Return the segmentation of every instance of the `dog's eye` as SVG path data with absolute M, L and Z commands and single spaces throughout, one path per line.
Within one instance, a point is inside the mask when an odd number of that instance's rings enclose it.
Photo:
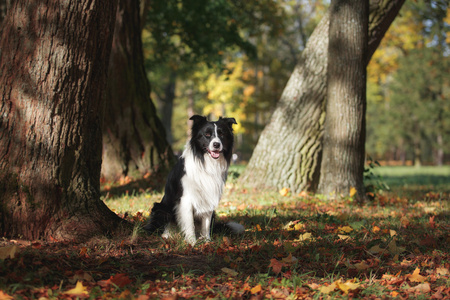
M 211 133 L 207 132 L 205 133 L 205 137 L 209 137 L 207 138 L 211 137 Z

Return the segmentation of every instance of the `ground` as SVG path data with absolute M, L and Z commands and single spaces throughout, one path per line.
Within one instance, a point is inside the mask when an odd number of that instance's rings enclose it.
M 212 241 L 200 243 L 192 247 L 179 238 L 165 240 L 157 236 L 148 236 L 140 229 L 153 202 L 159 201 L 162 195 L 148 187 L 145 180 L 136 182 L 126 178 L 120 182 L 103 184 L 105 203 L 118 214 L 134 223 L 135 231 L 131 234 L 95 238 L 83 243 L 71 243 L 13 240 L 1 240 L 0 245 L 0 299 L 59 299 L 64 298 L 115 299 L 238 298 L 271 299 L 370 298 L 396 298 L 439 299 L 450 298 L 450 235 L 449 201 L 450 187 L 450 167 L 422 169 L 381 168 L 369 176 L 373 189 L 373 199 L 361 205 L 348 198 L 337 201 L 326 201 L 323 197 L 303 193 L 292 195 L 288 189 L 271 192 L 254 190 L 240 186 L 237 177 L 242 169 L 233 168 L 219 211 L 220 219 L 237 221 L 246 227 L 245 234 L 234 236 L 214 236 Z

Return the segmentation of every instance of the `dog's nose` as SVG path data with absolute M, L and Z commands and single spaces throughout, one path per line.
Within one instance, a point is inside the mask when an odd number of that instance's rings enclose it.
M 214 148 L 219 149 L 221 144 L 218 142 L 214 142 L 213 145 Z

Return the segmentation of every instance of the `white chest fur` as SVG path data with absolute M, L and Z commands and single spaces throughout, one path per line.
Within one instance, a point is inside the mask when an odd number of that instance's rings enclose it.
M 208 153 L 204 153 L 204 162 L 192 155 L 192 151 L 187 147 L 182 156 L 184 157 L 186 175 L 182 177 L 183 195 L 184 201 L 190 201 L 195 215 L 200 215 L 214 211 L 218 205 L 222 194 L 227 175 L 228 164 L 222 154 L 216 159 L 212 158 Z

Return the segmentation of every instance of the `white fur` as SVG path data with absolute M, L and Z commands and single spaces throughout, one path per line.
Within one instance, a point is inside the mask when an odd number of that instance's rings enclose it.
M 180 204 L 176 207 L 176 216 L 182 232 L 189 243 L 195 244 L 196 238 L 194 216 L 201 220 L 200 236 L 210 240 L 210 225 L 213 212 L 217 207 L 222 194 L 227 175 L 228 165 L 222 153 L 218 159 L 212 158 L 209 153 L 204 153 L 204 163 L 193 155 L 192 151 L 188 142 L 182 156 L 184 159 L 186 175 L 182 177 L 181 181 L 183 189 L 183 195 L 180 200 Z

